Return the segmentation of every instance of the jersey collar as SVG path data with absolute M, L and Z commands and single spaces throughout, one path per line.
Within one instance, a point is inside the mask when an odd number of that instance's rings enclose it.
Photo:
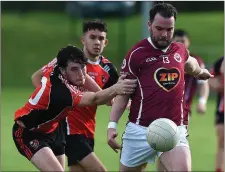
M 95 62 L 92 61 L 88 59 L 88 63 L 90 64 L 97 65 L 99 64 L 101 60 L 101 55 L 98 60 Z

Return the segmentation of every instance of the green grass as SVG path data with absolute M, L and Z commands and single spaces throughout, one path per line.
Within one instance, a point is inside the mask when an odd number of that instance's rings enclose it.
M 11 13 L 3 13 L 2 16 L 1 34 L 2 42 L 2 80 L 3 86 L 27 86 L 30 82 L 30 78 L 31 74 L 52 59 L 60 48 L 68 44 L 81 45 L 80 42 L 81 29 L 82 19 L 77 19 L 71 20 L 66 14 L 54 13 L 33 12 L 25 14 Z M 180 13 L 176 25 L 177 28 L 183 28 L 189 32 L 191 37 L 192 43 L 191 50 L 195 53 L 203 57 L 206 63 L 210 65 L 217 58 L 223 55 L 224 49 L 223 33 L 224 29 L 224 14 L 221 12 L 203 13 Z M 124 20 L 116 18 L 108 19 L 104 20 L 107 22 L 109 30 L 108 34 L 109 44 L 105 49 L 103 54 L 107 57 L 118 67 L 119 67 L 127 51 L 138 41 L 142 39 L 142 17 L 139 15 L 135 15 Z M 125 26 L 125 30 L 121 29 L 121 26 Z
M 2 142 L 1 146 L 1 161 L 2 159 L 1 167 L 2 171 L 32 171 L 36 170 L 30 162 L 20 155 L 16 148 L 12 139 L 12 127 L 13 123 L 14 111 L 23 105 L 28 98 L 33 89 L 14 89 L 2 89 L 2 105 L 1 112 L 2 116 L 1 125 L 1 137 Z M 216 140 L 214 124 L 214 119 L 215 101 L 212 97 L 208 103 L 208 109 L 207 113 L 203 116 L 197 115 L 195 109 L 195 104 L 193 107 L 193 114 L 191 118 L 190 125 L 190 130 L 189 132 L 190 136 L 189 140 L 192 153 L 193 167 L 193 171 L 213 171 L 214 167 L 216 146 Z M 108 122 L 109 116 L 110 108 L 106 106 L 100 106 L 98 110 L 97 117 L 96 141 L 95 148 L 96 153 L 102 161 L 108 170 L 113 171 L 118 170 L 119 162 L 119 154 L 114 153 L 107 144 L 106 139 L 106 130 Z M 123 116 L 118 126 L 119 136 L 117 141 L 121 141 L 121 135 L 124 130 L 127 119 L 127 111 Z M 150 170 L 155 170 L 154 166 L 149 165 L 148 168 Z

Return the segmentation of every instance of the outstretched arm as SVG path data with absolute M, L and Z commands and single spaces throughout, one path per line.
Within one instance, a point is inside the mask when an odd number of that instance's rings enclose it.
M 135 80 L 123 79 L 127 76 L 121 76 L 118 82 L 114 85 L 106 89 L 96 92 L 97 93 L 91 92 L 84 92 L 82 97 L 78 105 L 79 106 L 86 106 L 99 105 L 104 104 L 112 99 L 117 95 L 131 94 L 135 91 L 136 83 L 137 85 L 137 80 Z
M 196 59 L 190 56 L 189 57 L 185 64 L 185 72 L 195 77 L 200 80 L 206 80 L 213 77 L 215 76 L 211 75 L 207 69 L 202 69 L 199 65 Z

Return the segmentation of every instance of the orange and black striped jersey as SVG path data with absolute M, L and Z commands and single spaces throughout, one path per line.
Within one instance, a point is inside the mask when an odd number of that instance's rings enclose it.
M 87 68 L 87 72 L 96 82 L 99 86 L 103 89 L 107 88 L 113 85 L 117 82 L 118 78 L 119 77 L 116 69 L 114 65 L 107 59 L 102 56 L 98 59 L 98 61 L 97 62 L 93 62 L 89 60 L 88 61 Z
M 88 106 L 84 107 L 75 107 L 71 113 L 74 115 L 71 115 L 67 116 L 67 134 L 82 134 L 89 138 L 94 138 L 95 129 L 96 121 L 95 121 L 97 106 Z M 115 67 L 109 60 L 102 56 L 95 62 L 91 62 L 93 61 L 88 60 L 87 68 L 87 72 L 96 82 L 99 86 L 103 89 L 107 88 L 113 85 L 118 81 L 118 76 L 119 78 L 117 71 Z M 45 76 L 49 75 L 49 69 L 53 70 L 55 65 L 57 61 L 56 58 L 55 58 L 41 69 Z
M 38 86 L 30 97 L 27 103 L 21 108 L 16 111 L 15 114 L 14 121 L 19 120 L 23 122 L 26 128 L 33 130 L 39 130 L 48 133 L 54 131 L 57 126 L 59 121 L 63 119 L 68 115 L 69 115 L 71 110 L 78 105 L 81 99 L 83 93 L 74 86 L 68 83 L 62 76 L 59 72 L 58 66 L 46 77 L 45 75 L 42 79 L 42 83 L 39 87 Z
M 210 71 L 213 76 L 214 74 L 214 76 L 219 78 L 221 85 L 221 87 L 224 87 L 224 74 L 220 71 L 222 63 L 224 59 L 224 57 L 222 57 L 218 59 L 214 64 Z M 224 113 L 224 93 L 218 93 L 217 104 L 217 111 L 223 113 Z

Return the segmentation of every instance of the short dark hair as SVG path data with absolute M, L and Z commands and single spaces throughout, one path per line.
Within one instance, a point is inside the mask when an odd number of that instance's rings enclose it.
M 90 30 L 94 30 L 96 29 L 102 32 L 106 32 L 106 34 L 108 30 L 107 28 L 107 24 L 102 20 L 98 19 L 94 19 L 92 20 L 91 20 L 83 22 L 83 33 L 85 33 L 89 31 Z
M 176 29 L 174 32 L 174 33 L 173 37 L 177 36 L 180 37 L 184 37 L 184 36 L 188 38 L 189 38 L 189 35 L 185 30 L 181 29 Z
M 173 16 L 175 19 L 176 21 L 177 13 L 178 15 L 176 8 L 170 4 L 166 3 L 161 3 L 154 5 L 152 9 L 149 12 L 150 22 L 152 23 L 154 20 L 156 14 L 158 13 L 162 16 L 166 18 L 169 18 Z
M 88 64 L 87 63 L 87 59 L 84 54 L 82 50 L 74 46 L 70 45 L 68 45 L 68 46 L 61 49 L 60 50 L 57 55 L 57 63 L 58 67 L 66 68 L 67 67 L 69 62 L 73 62 L 78 63 L 84 65 Z

